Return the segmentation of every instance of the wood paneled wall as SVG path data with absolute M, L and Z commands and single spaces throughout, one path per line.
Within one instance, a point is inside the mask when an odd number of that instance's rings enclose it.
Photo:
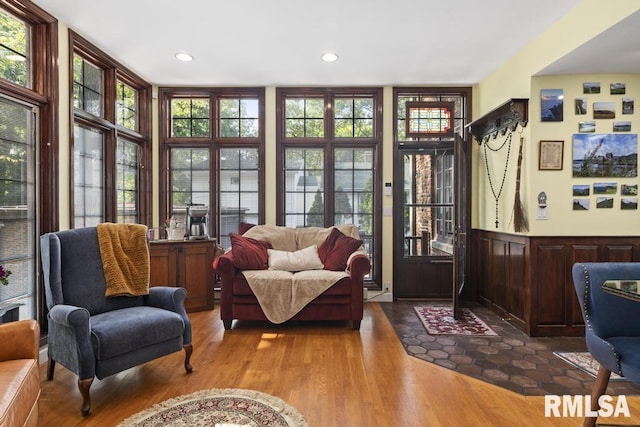
M 472 230 L 471 282 L 472 298 L 491 309 L 531 336 L 579 336 L 584 334 L 584 325 L 574 288 L 571 272 L 573 264 L 577 262 L 640 262 L 640 238 L 631 236 L 625 237 L 584 237 L 580 236 L 534 237 L 492 232 L 483 230 Z

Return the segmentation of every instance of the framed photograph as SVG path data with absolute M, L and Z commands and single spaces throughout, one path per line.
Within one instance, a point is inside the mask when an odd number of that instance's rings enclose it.
M 593 102 L 593 119 L 615 119 L 615 102 Z
M 541 89 L 541 120 L 544 122 L 559 122 L 563 121 L 563 89 Z
M 587 99 L 585 98 L 575 98 L 574 102 L 575 110 L 576 111 L 574 111 L 576 115 L 583 115 L 587 114 Z
M 626 90 L 626 84 L 624 83 L 611 83 L 610 86 L 610 94 L 612 95 L 621 94 L 625 94 Z
M 631 121 L 614 121 L 613 124 L 613 132 L 630 132 L 631 130 Z
M 623 177 L 628 178 L 637 177 L 638 134 L 617 132 L 609 134 L 589 133 L 578 133 L 573 135 L 572 148 L 572 171 L 573 177 Z
M 539 170 L 563 170 L 563 159 L 564 141 L 556 141 L 542 140 L 539 145 Z
M 444 137 L 453 136 L 454 132 L 453 122 L 454 114 L 454 102 L 406 102 L 406 133 L 407 137 Z
M 583 93 L 586 94 L 599 94 L 600 92 L 600 82 L 584 82 L 583 85 Z
M 622 114 L 633 114 L 634 112 L 634 99 L 632 98 L 623 98 L 622 101 Z
M 579 122 L 579 132 L 584 133 L 594 133 L 596 128 L 596 122 L 594 121 L 583 121 Z

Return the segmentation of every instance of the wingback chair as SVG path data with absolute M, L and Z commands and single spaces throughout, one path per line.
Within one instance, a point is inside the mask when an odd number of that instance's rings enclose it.
M 640 263 L 623 263 L 601 262 L 599 263 L 575 263 L 572 271 L 575 288 L 585 323 L 585 335 L 587 347 L 592 356 L 600 365 L 591 397 L 591 409 L 596 412 L 599 408 L 598 398 L 605 393 L 611 372 L 615 372 L 636 384 L 640 384 L 640 323 L 636 320 L 640 318 L 640 302 L 632 300 L 603 291 L 602 286 L 606 280 L 640 280 Z M 597 418 L 587 416 L 584 426 L 594 426 Z
M 105 297 L 106 286 L 96 226 L 44 234 L 41 238 L 41 252 L 48 317 L 48 365 L 47 380 L 53 380 L 56 361 L 78 375 L 78 387 L 83 400 L 81 411 L 87 417 L 92 409 L 89 390 L 95 376 L 101 379 L 165 355 L 184 349 L 186 354 L 184 364 L 187 373 L 191 373 L 190 357 L 192 352 L 191 324 L 184 307 L 186 292 L 185 288 L 163 287 L 150 287 L 147 295 Z

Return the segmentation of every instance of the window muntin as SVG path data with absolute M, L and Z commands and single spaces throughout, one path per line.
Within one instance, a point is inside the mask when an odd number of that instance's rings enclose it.
M 285 225 L 292 227 L 324 226 L 324 187 L 323 183 L 324 171 L 324 151 L 320 149 L 305 149 L 287 148 L 285 152 Z
M 73 54 L 73 105 L 74 107 L 99 117 L 103 117 L 103 73 L 102 69 L 86 60 L 86 59 L 77 54 Z
M 117 142 L 116 155 L 116 214 L 118 223 L 140 223 L 139 194 L 139 175 L 138 170 L 140 150 L 138 144 L 119 138 Z
M 336 138 L 372 138 L 374 134 L 374 110 L 374 101 L 372 97 L 361 97 L 355 96 L 353 97 L 336 97 L 334 105 L 334 126 Z
M 220 241 L 223 247 L 230 247 L 229 233 L 238 231 L 240 222 L 258 224 L 260 220 L 259 215 L 259 163 L 259 150 L 255 148 L 220 148 L 219 153 L 219 166 L 218 170 L 219 192 L 219 199 Z
M 259 134 L 259 100 L 256 98 L 221 98 L 219 101 L 219 117 L 220 137 L 225 138 L 257 138 Z
M 210 119 L 210 102 L 208 98 L 171 98 L 171 136 L 183 138 L 206 138 L 210 137 L 211 120 Z
M 285 105 L 285 137 L 290 138 L 320 138 L 324 137 L 324 98 L 318 98 L 308 97 L 300 98 L 296 97 L 286 98 Z
M 75 125 L 74 130 L 73 162 L 74 178 L 73 194 L 74 206 L 74 219 L 73 224 L 74 228 L 94 226 L 103 221 L 104 215 L 104 204 L 103 200 L 104 188 L 104 171 L 103 167 L 104 145 L 104 138 L 103 133 L 97 130 Z
M 31 88 L 31 69 L 30 40 L 31 28 L 26 23 L 4 11 L 0 10 L 0 77 L 18 85 Z
M 118 81 L 116 84 L 116 123 L 121 126 L 133 131 L 138 131 L 138 91 L 124 82 Z

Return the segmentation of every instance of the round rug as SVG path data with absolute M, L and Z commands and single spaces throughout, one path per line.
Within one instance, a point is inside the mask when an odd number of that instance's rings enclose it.
M 298 411 L 281 399 L 258 391 L 239 389 L 210 389 L 176 397 L 159 403 L 126 419 L 120 423 L 119 427 L 161 426 L 180 427 L 186 426 L 229 427 L 241 426 L 254 427 L 306 427 L 307 423 Z

